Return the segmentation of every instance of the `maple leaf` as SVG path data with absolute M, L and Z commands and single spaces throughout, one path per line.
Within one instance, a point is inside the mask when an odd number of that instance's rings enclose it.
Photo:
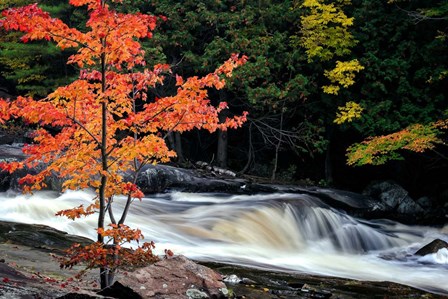
M 8 120 L 9 120 L 10 114 L 10 110 L 9 112 L 10 107 L 9 103 L 6 101 L 0 98 L 0 124 L 6 123 L 4 122 Z

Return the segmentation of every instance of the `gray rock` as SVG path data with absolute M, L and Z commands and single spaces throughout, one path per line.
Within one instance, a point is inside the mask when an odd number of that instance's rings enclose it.
M 391 212 L 395 212 L 400 214 L 411 215 L 420 214 L 424 212 L 423 208 L 417 203 L 409 196 L 407 191 L 402 187 L 394 182 L 390 181 L 383 181 L 379 182 L 375 182 L 371 184 L 364 190 L 363 194 L 367 196 L 371 197 L 377 200 L 380 204 L 384 206 L 385 211 Z
M 426 196 L 420 198 L 416 201 L 419 206 L 426 210 L 426 209 L 430 209 L 432 206 L 432 202 L 430 198 Z
M 209 177 L 204 176 L 200 171 L 178 168 L 166 165 L 162 165 L 146 165 L 142 170 L 137 179 L 137 184 L 145 194 L 157 193 L 165 191 L 168 189 L 174 189 L 187 192 L 237 192 L 241 191 L 240 188 L 243 184 L 242 182 L 235 180 L 227 180 L 219 178 Z
M 223 280 L 225 282 L 231 284 L 237 284 L 242 282 L 242 279 L 240 278 L 236 275 L 234 274 L 230 274 L 232 275 L 225 276 Z
M 82 237 L 68 234 L 65 232 L 43 225 L 36 225 L 19 223 L 4 221 L 0 221 L 0 242 L 5 242 L 48 250 L 59 251 L 61 252 L 75 243 L 79 243 L 83 245 L 87 245 L 93 242 L 92 240 Z
M 406 196 L 398 205 L 396 209 L 397 212 L 403 214 L 411 215 L 418 214 L 422 214 L 424 211 L 424 209 L 410 197 Z
M 204 292 L 200 291 L 196 289 L 188 289 L 186 292 L 187 297 L 190 299 L 198 299 L 209 298 L 209 296 Z

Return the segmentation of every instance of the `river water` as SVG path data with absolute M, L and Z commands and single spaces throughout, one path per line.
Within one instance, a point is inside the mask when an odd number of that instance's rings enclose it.
M 140 228 L 148 241 L 155 241 L 159 254 L 165 249 L 170 249 L 176 254 L 182 254 L 198 260 L 220 262 L 254 267 L 264 269 L 332 276 L 363 280 L 391 281 L 442 294 L 448 294 L 448 250 L 441 250 L 436 254 L 420 257 L 412 256 L 415 251 L 436 238 L 448 240 L 448 230 L 419 226 L 409 226 L 386 220 L 378 221 L 367 221 L 354 218 L 329 207 L 313 196 L 296 194 L 241 195 L 199 194 L 175 192 L 155 195 L 133 203 L 127 223 L 131 227 Z M 9 191 L 0 193 L 0 219 L 18 222 L 45 224 L 61 230 L 95 239 L 95 215 L 75 221 L 53 216 L 56 211 L 90 203 L 94 194 L 88 191 L 73 191 L 62 194 L 48 191 L 37 192 L 32 195 L 24 195 Z M 115 201 L 120 206 L 120 197 Z

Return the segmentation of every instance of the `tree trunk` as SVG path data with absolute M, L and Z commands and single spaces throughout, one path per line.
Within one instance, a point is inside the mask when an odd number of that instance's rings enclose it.
M 328 141 L 327 147 L 325 155 L 325 179 L 327 184 L 330 185 L 333 183 L 333 170 L 331 158 L 331 150 L 332 140 L 334 128 L 331 126 L 327 126 L 326 129 L 326 137 Z
M 217 157 L 217 163 L 218 167 L 225 168 L 227 168 L 227 150 L 228 146 L 227 131 L 218 130 L 218 136 Z
M 330 142 L 326 151 L 325 160 L 325 176 L 326 182 L 329 186 L 330 185 L 333 183 L 333 169 L 331 159 L 331 157 Z
M 175 149 L 177 156 L 177 162 L 180 163 L 181 163 L 185 162 L 185 159 L 183 155 L 182 142 L 181 138 L 181 134 L 178 132 L 174 132 L 174 139 Z
M 167 135 L 168 147 L 172 150 L 176 151 L 174 137 L 174 133 L 172 132 L 168 132 Z
M 282 110 L 280 117 L 280 122 L 279 129 L 280 133 L 278 137 L 277 143 L 275 147 L 275 153 L 274 164 L 272 173 L 271 177 L 271 181 L 272 183 L 275 179 L 278 166 L 278 160 L 279 152 L 282 144 L 282 140 L 283 134 L 282 136 L 283 124 L 284 110 L 283 112 L 284 103 L 283 105 Z
M 219 130 L 217 132 L 218 137 L 217 154 L 216 153 L 217 161 L 217 166 L 223 168 L 227 168 L 228 148 L 228 135 L 227 131 Z M 220 102 L 225 102 L 227 98 L 226 92 L 222 90 L 220 91 L 219 92 L 219 96 Z M 219 116 L 220 122 L 224 122 L 226 120 L 227 114 L 227 110 L 224 110 Z
M 104 229 L 104 225 L 106 210 L 106 200 L 107 178 L 105 174 L 108 170 L 107 138 L 107 104 L 104 100 L 101 104 L 101 113 L 102 117 L 101 124 L 101 142 L 100 146 L 101 154 L 101 165 L 102 171 L 98 197 L 99 203 L 99 210 L 97 228 L 100 229 Z M 107 267 L 102 267 L 100 270 L 100 278 L 101 290 L 111 285 L 114 278 L 113 271 Z M 101 85 L 102 93 L 104 94 L 107 88 L 106 79 L 106 57 L 105 53 L 101 53 L 101 72 L 102 78 Z M 98 233 L 97 236 L 97 242 L 104 246 L 104 237 Z M 104 48 L 106 47 L 106 40 L 102 37 L 101 42 Z M 105 1 L 101 0 L 101 5 L 105 7 Z
M 254 159 L 252 139 L 252 124 L 251 122 L 248 129 L 249 135 L 249 141 L 248 154 L 247 163 L 239 173 L 241 174 L 245 174 L 249 169 Z

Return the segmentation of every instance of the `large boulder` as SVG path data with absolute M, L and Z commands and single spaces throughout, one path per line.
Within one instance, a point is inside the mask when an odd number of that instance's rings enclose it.
M 222 178 L 215 178 L 211 176 L 207 176 L 198 171 L 191 169 L 184 169 L 161 164 L 157 165 L 146 165 L 142 170 L 137 179 L 137 184 L 145 194 L 157 193 L 165 191 L 168 189 L 174 189 L 187 192 L 225 192 L 232 193 L 241 191 L 242 182 L 234 179 L 227 180 Z
M 371 184 L 364 190 L 363 194 L 367 196 L 371 197 L 377 200 L 383 207 L 384 205 L 385 212 L 392 212 L 405 215 L 413 215 L 422 214 L 425 210 L 407 194 L 409 193 L 402 187 L 394 182 L 390 181 L 382 181 L 380 182 L 375 182 Z
M 83 245 L 87 245 L 93 242 L 93 241 L 87 238 L 69 234 L 63 231 L 61 231 L 45 225 L 19 223 L 6 221 L 0 221 L 0 243 L 9 243 L 21 245 L 25 245 L 31 247 L 61 252 L 68 248 L 75 243 L 79 243 Z
M 204 266 L 197 264 L 183 256 L 176 256 L 176 257 L 162 260 L 152 265 L 129 272 L 121 277 L 115 284 L 99 293 L 99 294 L 116 298 L 168 298 L 173 299 L 196 298 L 226 298 L 228 290 L 222 280 L 222 276 L 213 270 Z
M 436 239 L 434 240 L 423 247 L 416 252 L 415 255 L 419 255 L 422 256 L 430 254 L 436 253 L 441 249 L 446 248 L 444 249 L 448 249 L 448 243 L 440 239 Z

